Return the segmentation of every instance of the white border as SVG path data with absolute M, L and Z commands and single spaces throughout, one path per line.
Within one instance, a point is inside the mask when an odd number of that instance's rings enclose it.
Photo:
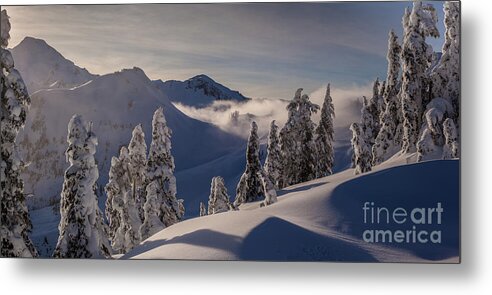
M 462 265 L 369 264 L 303 263 L 204 262 L 168 261 L 92 261 L 14 260 L 0 259 L 0 289 L 2 294 L 82 294 L 86 293 L 125 294 L 190 294 L 194 293 L 235 294 L 346 294 L 491 294 L 492 253 L 492 196 L 489 184 L 492 180 L 491 166 L 492 140 L 491 112 L 492 108 L 491 73 L 491 18 L 490 1 L 464 0 L 462 4 L 462 62 L 463 66 L 462 79 Z M 116 1 L 107 0 L 103 1 L 83 1 L 86 3 L 187 2 L 183 1 Z M 41 4 L 35 1 L 2 0 L 3 5 Z M 41 1 L 44 3 L 82 3 L 82 1 Z M 214 1 L 192 1 L 197 2 L 218 2 Z

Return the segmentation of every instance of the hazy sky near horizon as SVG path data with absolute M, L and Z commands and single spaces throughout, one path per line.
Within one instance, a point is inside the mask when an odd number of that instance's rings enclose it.
M 393 29 L 401 37 L 402 33 L 401 20 L 405 7 L 411 7 L 411 2 L 337 2 L 331 3 L 321 3 L 177 4 L 96 5 L 11 6 L 6 8 L 12 25 L 10 47 L 14 47 L 26 36 L 41 38 L 70 60 L 96 74 L 103 74 L 137 66 L 143 69 L 151 79 L 184 80 L 198 74 L 207 74 L 219 82 L 250 97 L 291 98 L 296 88 L 302 87 L 307 91 L 313 91 L 330 81 L 334 87 L 350 87 L 356 85 L 366 85 L 378 77 L 385 79 L 387 65 L 386 60 L 387 38 L 389 30 Z M 440 33 L 444 33 L 442 3 L 432 2 L 438 12 Z M 440 50 L 443 38 L 429 40 L 436 51 Z

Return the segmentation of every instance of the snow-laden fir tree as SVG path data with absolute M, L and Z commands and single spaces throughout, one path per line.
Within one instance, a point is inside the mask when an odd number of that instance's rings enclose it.
M 107 227 L 103 222 L 102 213 L 98 206 L 98 199 L 96 193 L 96 182 L 99 175 L 94 156 L 96 152 L 97 138 L 91 129 L 91 124 L 86 124 L 80 115 L 74 115 L 69 122 L 67 141 L 69 145 L 66 151 L 66 160 L 71 164 L 65 172 L 63 187 L 61 195 L 60 208 L 61 219 L 58 227 L 59 231 L 59 238 L 53 256 L 57 258 L 109 258 L 111 254 L 107 232 Z
M 386 107 L 386 103 L 384 98 L 384 94 L 386 89 L 386 81 L 382 81 L 379 86 L 377 99 L 378 97 L 377 109 L 379 117 L 379 121 L 378 121 L 380 129 L 382 125 L 382 117 L 384 113 Z
M 332 170 L 334 163 L 334 150 L 333 146 L 334 136 L 334 121 L 335 113 L 333 101 L 330 92 L 330 85 L 328 83 L 325 96 L 321 111 L 321 119 L 315 131 L 316 155 L 316 177 L 324 177 L 332 174 Z
M 270 128 L 268 140 L 267 155 L 264 166 L 264 170 L 266 175 L 270 180 L 276 189 L 278 189 L 280 181 L 282 174 L 282 162 L 278 132 L 278 127 L 275 123 L 275 119 L 270 123 Z
M 4 8 L 2 11 L 1 9 L 0 22 L 1 27 L 0 30 L 0 47 L 5 49 L 6 48 L 7 48 L 10 37 L 10 32 L 11 26 L 7 12 Z
M 147 168 L 147 174 L 146 201 L 144 207 L 144 221 L 140 229 L 141 240 L 145 239 L 166 227 L 168 227 L 180 221 L 184 214 L 184 208 L 181 200 L 176 199 L 176 180 L 174 174 L 174 159 L 171 153 L 171 131 L 167 125 L 162 108 L 158 108 L 154 114 L 152 124 L 152 141 L 150 147 Z
M 425 120 L 422 129 L 422 133 L 418 142 L 417 143 L 417 160 L 420 161 L 437 158 L 440 158 L 440 154 L 435 154 L 440 152 L 441 148 L 444 144 L 443 121 L 453 113 L 453 109 L 450 102 L 442 98 L 434 98 L 427 106 L 424 115 Z
M 444 6 L 445 40 L 442 49 L 442 55 L 438 65 L 437 65 L 432 74 L 432 89 L 434 97 L 441 97 L 449 100 L 453 107 L 454 111 L 451 118 L 457 122 L 459 122 L 459 107 L 460 85 L 460 2 L 445 1 Z
M 121 220 L 121 216 L 120 212 L 123 207 L 123 200 L 124 188 L 120 188 L 122 184 L 120 180 L 125 172 L 123 164 L 118 157 L 112 157 L 110 169 L 109 174 L 109 181 L 105 187 L 105 191 L 107 197 L 105 205 L 105 214 L 109 224 L 108 237 L 111 242 L 113 251 L 120 254 L 121 245 L 115 245 L 115 239 L 116 233 L 120 227 Z M 120 153 L 121 156 L 121 150 Z
M 252 202 L 259 200 L 264 197 L 263 187 L 261 177 L 261 172 L 262 170 L 259 155 L 259 147 L 258 128 L 256 122 L 251 122 L 251 129 L 246 151 L 246 168 L 239 181 L 236 191 L 236 195 L 233 207 L 238 208 L 241 203 Z
M 14 67 L 14 63 L 11 53 L 6 49 L 9 39 L 10 23 L 6 10 L 1 10 L 0 67 L 1 119 L 0 123 L 1 155 L 0 166 L 1 170 L 0 215 L 1 220 L 0 231 L 0 257 L 37 257 L 37 252 L 29 237 L 32 227 L 25 201 L 23 181 L 20 174 L 25 165 L 19 156 L 15 142 L 19 132 L 24 126 L 29 106 L 31 101 L 24 83 L 19 73 Z
M 273 183 L 263 170 L 261 173 L 261 179 L 264 193 L 265 197 L 264 201 L 260 204 L 261 207 L 270 205 L 277 202 L 277 196 L 276 189 Z
M 401 119 L 402 115 L 400 106 L 401 106 L 398 94 L 400 86 L 399 74 L 400 70 L 400 58 L 401 48 L 398 42 L 398 38 L 392 29 L 389 33 L 387 58 L 388 66 L 386 84 L 382 95 L 385 107 L 384 111 L 380 117 L 380 123 L 381 127 L 372 148 L 373 159 L 372 164 L 377 165 L 388 159 L 388 158 L 401 149 Z
M 287 105 L 288 115 L 288 119 L 285 125 L 280 132 L 281 152 L 283 163 L 283 170 L 280 188 L 291 185 L 311 180 L 316 178 L 316 147 L 314 139 L 315 125 L 311 119 L 312 114 L 319 110 L 319 106 L 311 102 L 306 94 L 302 95 L 302 88 L 297 90 L 292 101 Z
M 439 33 L 436 26 L 437 18 L 436 12 L 432 5 L 429 4 L 423 5 L 420 1 L 415 1 L 411 12 L 406 11 L 403 18 L 404 36 L 402 46 L 402 76 L 401 97 L 403 117 L 403 131 L 402 148 L 404 152 L 414 152 L 416 149 L 416 144 L 419 138 L 420 128 L 422 124 L 423 108 L 430 99 L 430 80 L 428 71 L 431 64 L 433 53 L 432 47 L 426 43 L 426 36 L 439 37 Z
M 435 144 L 433 140 L 433 138 L 431 130 L 427 128 L 424 128 L 418 141 L 416 146 L 417 150 L 417 161 L 420 162 L 426 160 L 435 156 L 436 151 L 438 148 Z
M 288 119 L 284 126 L 279 133 L 281 153 L 282 165 L 282 174 L 280 178 L 278 186 L 280 189 L 285 187 L 289 185 L 293 180 L 289 178 L 292 173 L 293 172 L 289 172 L 296 168 L 294 167 L 298 161 L 296 157 L 297 146 L 296 131 L 296 123 L 298 120 L 298 104 L 301 97 L 302 92 L 303 88 L 299 88 L 296 92 L 292 101 L 288 104 L 286 108 L 288 112 Z
M 230 201 L 228 193 L 224 183 L 224 179 L 219 176 L 212 178 L 211 186 L 211 190 L 208 203 L 208 215 L 210 215 L 228 211 L 234 209 Z
M 141 226 L 139 231 L 140 233 L 140 240 L 143 241 L 161 230 L 165 228 L 165 226 L 161 219 L 162 212 L 161 209 L 161 201 L 158 195 L 163 191 L 158 182 L 151 182 L 146 186 L 147 198 L 144 207 L 144 221 Z
M 138 204 L 136 203 L 135 196 L 132 192 L 132 188 L 130 176 L 130 159 L 127 147 L 122 147 L 118 158 L 113 156 L 109 176 L 109 182 L 105 187 L 107 195 L 106 208 L 106 215 L 109 222 L 110 234 L 110 238 L 113 250 L 118 253 L 126 253 L 140 242 L 139 229 L 141 225 L 139 214 Z
M 312 114 L 317 112 L 319 110 L 319 106 L 310 102 L 308 95 L 304 94 L 301 98 L 299 105 L 299 120 L 297 128 L 298 134 L 298 140 L 300 149 L 298 150 L 300 157 L 300 165 L 295 177 L 295 183 L 305 182 L 316 178 L 316 146 L 314 140 L 315 124 L 311 119 Z
M 369 99 L 363 96 L 363 106 L 361 110 L 361 122 L 360 126 L 365 134 L 366 140 L 370 147 L 374 144 L 380 128 L 380 114 L 379 110 L 382 109 L 382 104 L 384 104 L 384 100 L 380 95 L 380 83 L 378 77 L 373 84 L 373 96 Z
M 366 172 L 371 171 L 371 153 L 370 146 L 367 142 L 365 137 L 366 135 L 361 126 L 357 122 L 350 125 L 350 129 L 352 132 L 352 140 L 351 140 L 353 151 L 353 165 L 355 169 L 355 175 Z
M 138 210 L 141 221 L 143 222 L 144 218 L 144 212 L 143 208 L 145 203 L 146 190 L 145 192 L 146 184 L 147 162 L 147 146 L 145 140 L 145 135 L 141 123 L 133 129 L 131 139 L 128 148 L 130 160 L 129 170 L 132 198 L 136 200 Z
M 118 231 L 118 237 L 121 237 L 123 241 L 123 252 L 126 253 L 132 249 L 140 243 L 140 229 L 142 222 L 140 218 L 139 211 L 140 207 L 135 198 L 135 196 L 131 191 L 131 186 L 125 187 L 126 193 L 127 194 L 123 194 L 124 200 L 124 204 L 123 209 L 121 213 L 121 221 L 120 228 Z M 120 156 L 120 161 L 128 163 L 126 167 L 129 167 L 129 158 L 128 151 L 125 147 L 123 156 Z M 129 173 L 129 169 L 127 169 L 127 176 L 122 178 L 125 180 L 127 179 L 130 180 Z M 128 185 L 132 182 L 130 182 L 126 185 Z
M 443 130 L 445 139 L 445 143 L 443 147 L 443 154 L 442 159 L 450 159 L 459 158 L 460 151 L 459 150 L 459 142 L 458 138 L 457 129 L 452 119 L 447 117 L 443 124 Z
M 200 217 L 208 215 L 207 214 L 207 210 L 205 204 L 202 202 L 200 202 Z

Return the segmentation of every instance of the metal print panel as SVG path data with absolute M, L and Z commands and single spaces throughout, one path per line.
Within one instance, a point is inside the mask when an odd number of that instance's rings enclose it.
M 1 16 L 1 257 L 296 261 L 460 263 L 460 2 L 427 2 L 353 2 L 90 5 L 2 6 Z

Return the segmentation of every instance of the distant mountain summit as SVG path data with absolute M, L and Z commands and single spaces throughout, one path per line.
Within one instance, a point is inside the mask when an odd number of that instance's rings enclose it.
M 208 106 L 217 100 L 227 100 L 239 102 L 244 102 L 249 100 L 249 99 L 236 90 L 232 90 L 208 77 L 207 75 L 201 74 L 184 81 L 169 80 L 164 82 L 161 80 L 152 81 L 171 101 L 181 103 L 188 106 L 198 107 L 199 108 Z
M 25 37 L 19 44 L 10 50 L 14 59 L 16 67 L 22 74 L 28 89 L 31 94 L 42 89 L 50 89 L 71 88 L 79 86 L 93 80 L 98 76 L 91 73 L 86 69 L 78 66 L 66 58 L 43 40 L 31 37 Z M 197 107 L 204 107 L 210 105 L 216 100 L 229 100 L 239 102 L 250 100 L 239 92 L 231 89 L 215 81 L 206 75 L 201 74 L 184 81 L 169 80 L 165 82 L 161 80 L 153 81 L 154 86 L 160 89 L 160 91 L 172 101 L 181 103 L 185 105 Z
M 67 59 L 56 50 L 45 42 L 44 40 L 31 37 L 25 37 L 19 44 L 10 50 L 14 59 L 15 65 L 23 77 L 30 93 L 43 89 L 64 88 L 69 88 L 81 85 L 93 79 L 98 76 L 90 73 L 84 68 L 80 68 L 71 61 Z
M 214 125 L 191 118 L 178 110 L 163 92 L 159 90 L 142 69 L 135 67 L 103 75 L 94 75 L 64 57 L 43 40 L 27 37 L 11 50 L 15 63 L 28 87 L 32 100 L 25 127 L 18 136 L 20 152 L 24 159 L 32 164 L 23 172 L 26 191 L 34 195 L 39 204 L 32 204 L 39 207 L 45 205 L 47 199 L 59 197 L 62 186 L 63 175 L 67 165 L 64 153 L 66 148 L 67 124 L 73 114 L 79 114 L 92 123 L 99 142 L 96 158 L 99 170 L 99 195 L 104 196 L 102 189 L 106 183 L 112 156 L 117 155 L 120 147 L 129 143 L 133 128 L 140 123 L 145 131 L 148 147 L 152 137 L 151 126 L 153 113 L 159 107 L 163 107 L 168 125 L 172 130 L 172 153 L 175 159 L 178 188 L 178 192 L 188 202 L 193 204 L 188 211 L 191 215 L 198 210 L 198 198 L 208 194 L 211 178 L 218 173 L 220 165 L 216 165 L 212 172 L 200 166 L 218 160 L 232 153 L 240 161 L 244 161 L 244 139 L 224 131 Z M 218 86 L 210 87 L 214 82 L 202 76 L 189 84 L 204 93 L 214 93 L 217 97 L 224 98 L 225 90 Z M 228 179 L 240 176 L 244 165 L 242 162 L 222 175 Z M 203 179 L 203 183 L 197 184 L 196 178 Z M 199 80 L 206 82 L 204 86 Z M 104 197 L 99 200 L 103 203 Z

